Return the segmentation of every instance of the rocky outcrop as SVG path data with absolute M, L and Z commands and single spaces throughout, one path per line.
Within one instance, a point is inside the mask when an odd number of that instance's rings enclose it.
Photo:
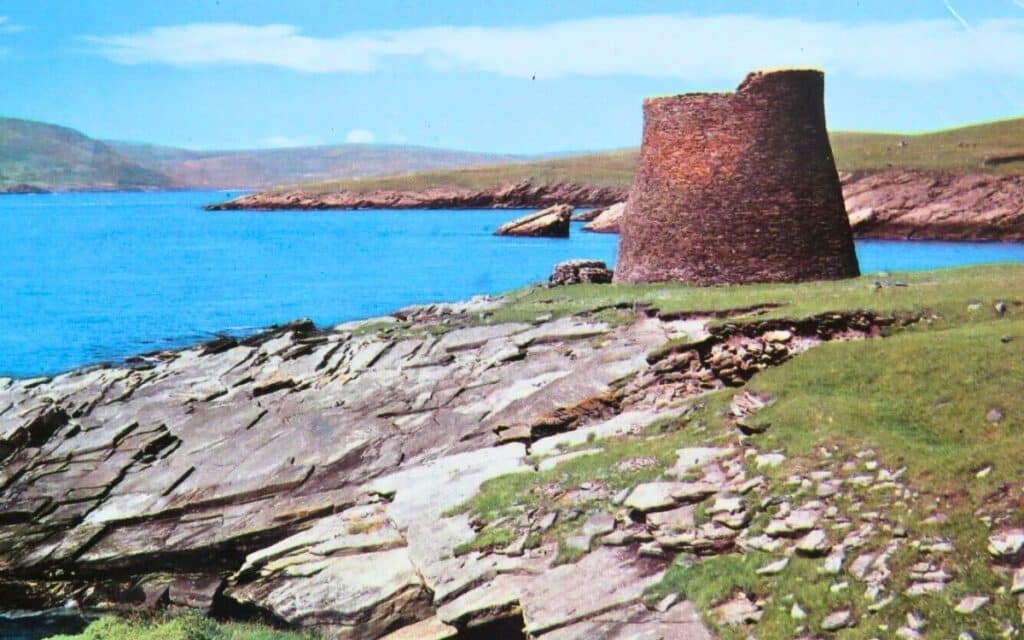
M 639 164 L 622 222 L 615 279 L 620 282 L 654 282 L 672 280 L 704 284 L 835 279 L 856 276 L 859 269 L 825 124 L 823 72 L 814 70 L 796 69 L 749 74 L 734 93 L 700 93 L 644 100 L 644 128 Z
M 596 216 L 582 227 L 584 231 L 600 233 L 618 233 L 620 222 L 625 212 L 627 204 L 626 202 L 620 202 L 600 210 Z
M 557 286 L 589 283 L 598 284 L 611 283 L 613 276 L 613 272 L 609 270 L 603 261 L 593 260 L 572 260 L 556 264 L 549 279 L 549 284 Z
M 79 370 L 49 379 L 0 381 L 0 600 L 5 608 L 42 608 L 74 598 L 84 606 L 158 606 L 162 603 L 226 612 L 248 611 L 287 625 L 317 627 L 337 637 L 370 638 L 438 616 L 441 623 L 463 629 L 515 618 L 523 611 L 540 631 L 586 621 L 584 613 L 563 620 L 545 612 L 547 587 L 534 566 L 547 566 L 544 556 L 516 559 L 477 554 L 455 558 L 453 549 L 475 536 L 466 515 L 447 517 L 448 510 L 472 496 L 486 478 L 530 467 L 524 442 L 508 439 L 511 433 L 558 430 L 553 418 L 609 389 L 610 384 L 646 367 L 645 352 L 677 334 L 671 322 L 647 321 L 619 330 L 599 322 L 566 319 L 546 323 L 469 326 L 434 337 L 418 332 L 364 333 L 360 323 L 320 332 L 307 322 L 293 323 L 243 341 L 223 339 L 182 351 L 155 353 L 132 360 L 128 366 Z M 420 329 L 488 313 L 485 301 L 464 306 L 404 310 L 398 317 L 415 319 Z M 621 568 L 626 577 L 636 558 L 616 552 L 593 571 Z M 634 605 L 653 571 L 641 561 L 634 597 L 615 604 Z M 479 585 L 503 583 L 506 595 L 478 593 Z
M 223 203 L 207 205 L 207 211 L 245 209 L 261 210 L 288 209 L 307 210 L 330 209 L 471 209 L 494 208 L 543 208 L 566 202 L 578 207 L 595 207 L 606 206 L 625 199 L 627 190 L 610 187 L 600 187 L 568 182 L 540 183 L 522 181 L 480 190 L 452 187 L 435 187 L 420 191 L 397 191 L 393 190 L 321 192 L 295 191 L 259 193 L 245 196 Z
M 571 217 L 573 209 L 571 205 L 558 204 L 523 216 L 502 225 L 495 231 L 495 235 L 505 236 L 565 238 L 569 237 Z
M 907 171 L 889 171 L 869 174 L 853 174 L 844 176 L 843 189 L 851 224 L 856 235 L 864 238 L 970 241 L 1024 241 L 1024 175 L 974 174 Z
M 50 191 L 44 188 L 35 185 L 20 183 L 21 184 L 5 185 L 0 185 L 0 194 L 41 194 L 50 193 Z
M 227 616 L 254 616 L 288 626 L 317 628 L 330 637 L 361 639 L 392 637 L 596 638 L 710 636 L 690 602 L 648 603 L 643 594 L 664 575 L 667 559 L 632 540 L 637 524 L 596 513 L 570 543 L 609 539 L 572 564 L 562 564 L 553 545 L 464 551 L 482 525 L 457 508 L 493 477 L 547 469 L 596 440 L 640 433 L 650 424 L 678 414 L 684 401 L 706 390 L 741 384 L 756 372 L 825 340 L 875 335 L 880 321 L 865 314 L 833 314 L 796 323 L 775 320 L 705 329 L 703 320 L 643 312 L 625 326 L 572 317 L 528 323 L 481 324 L 496 303 L 483 298 L 466 304 L 408 308 L 390 317 L 319 330 L 303 320 L 242 340 L 224 338 L 188 349 L 147 354 L 122 366 L 90 368 L 50 378 L 0 381 L 0 602 L 4 608 L 46 608 L 73 599 L 85 607 L 188 607 Z M 735 529 L 708 531 L 688 541 L 659 533 L 680 523 L 666 514 L 648 517 L 657 545 L 712 549 L 740 543 Z M 531 533 L 552 526 L 547 513 L 507 524 Z M 771 400 L 753 396 L 736 405 L 737 419 Z M 680 465 L 718 459 L 718 453 L 688 451 Z M 704 498 L 747 483 L 733 475 L 727 487 L 701 489 Z M 629 508 L 642 511 L 651 499 L 632 494 Z M 715 522 L 739 523 L 740 513 L 726 510 Z M 597 486 L 578 489 L 584 502 L 603 491 Z M 674 507 L 683 488 L 674 486 L 665 499 Z

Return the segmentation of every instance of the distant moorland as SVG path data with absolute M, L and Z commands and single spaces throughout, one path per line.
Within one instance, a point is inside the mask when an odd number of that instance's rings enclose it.
M 1009 173 L 1024 173 L 1024 118 L 1012 119 L 923 134 L 909 135 L 862 132 L 834 132 L 829 135 L 840 171 L 873 171 L 887 169 L 955 170 Z M 429 187 L 442 186 L 482 190 L 504 183 L 527 180 L 535 184 L 563 181 L 599 186 L 627 188 L 632 182 L 638 151 L 631 149 L 496 166 L 483 166 L 367 178 L 311 182 L 289 187 L 314 192 L 350 190 L 364 192 L 382 189 L 418 191 Z
M 95 140 L 73 129 L 45 123 L 11 118 L 0 118 L 0 191 L 59 190 L 128 190 L 147 189 L 268 188 L 282 183 L 398 173 L 485 164 L 492 165 L 530 159 L 526 156 L 477 153 L 412 146 L 351 144 L 332 146 L 232 151 L 200 151 L 146 144 Z
M 626 188 L 631 184 L 638 151 L 631 149 L 540 159 L 534 157 L 467 152 L 411 146 L 350 144 L 334 146 L 252 150 L 199 151 L 139 143 L 96 140 L 67 127 L 19 119 L 0 118 L 0 192 L 23 190 L 100 190 L 250 188 L 300 189 L 311 192 L 351 190 L 363 192 L 380 189 L 417 190 L 437 186 L 483 190 L 503 183 L 527 180 L 534 183 L 571 182 L 595 186 Z M 923 134 L 911 135 L 837 131 L 830 134 L 838 166 L 841 171 L 872 171 L 886 169 L 961 170 L 1024 174 L 1024 117 Z

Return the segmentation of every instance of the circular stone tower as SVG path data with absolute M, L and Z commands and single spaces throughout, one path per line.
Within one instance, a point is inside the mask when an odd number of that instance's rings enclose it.
M 704 284 L 833 279 L 857 276 L 859 270 L 841 189 L 826 130 L 823 99 L 824 75 L 816 69 L 750 73 L 734 93 L 700 93 L 645 100 L 643 138 L 638 169 L 621 226 L 615 282 L 651 282 L 673 280 Z

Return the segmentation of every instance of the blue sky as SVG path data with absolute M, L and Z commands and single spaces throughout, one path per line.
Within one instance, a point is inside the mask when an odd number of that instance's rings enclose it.
M 451 1 L 176 0 L 168 3 L 131 0 L 5 0 L 0 3 L 0 114 L 61 123 L 95 136 L 200 148 L 242 148 L 354 142 L 401 143 L 489 151 L 532 153 L 628 147 L 639 143 L 642 97 L 700 90 L 732 90 L 748 69 L 778 66 L 820 66 L 826 70 L 827 115 L 832 129 L 918 131 L 1024 114 L 1024 0 L 954 0 L 753 2 Z

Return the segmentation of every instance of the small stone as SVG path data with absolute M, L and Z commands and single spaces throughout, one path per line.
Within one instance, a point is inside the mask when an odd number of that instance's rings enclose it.
M 835 575 L 840 574 L 845 557 L 845 552 L 843 548 L 839 547 L 826 558 L 821 569 L 821 573 L 828 575 Z
M 904 640 L 920 640 L 923 636 L 917 631 L 907 626 L 903 626 L 896 630 L 896 636 Z
M 817 529 L 807 534 L 799 540 L 796 546 L 797 552 L 806 555 L 822 555 L 828 552 L 832 546 L 823 530 Z
M 1024 548 L 1024 530 L 1020 529 L 1011 529 L 998 532 L 989 537 L 988 551 L 994 557 L 1001 560 L 1011 560 L 1018 556 Z
M 790 617 L 795 620 L 801 620 L 806 619 L 807 615 L 805 611 L 802 609 L 798 603 L 794 602 L 790 610 Z
M 986 477 L 990 474 L 993 466 L 989 465 L 978 471 L 975 475 L 976 478 L 981 479 Z
M 676 500 L 672 494 L 678 487 L 680 483 L 660 482 L 653 482 L 639 485 L 633 489 L 623 505 L 629 508 L 641 512 L 645 512 L 661 510 L 676 505 Z
M 670 593 L 663 598 L 655 605 L 655 609 L 660 612 L 666 612 L 678 601 L 679 597 L 677 593 Z
M 582 535 L 567 536 L 564 542 L 566 547 L 574 550 L 586 552 L 590 551 L 590 546 L 591 540 L 590 536 Z
M 908 627 L 916 631 L 919 631 L 924 629 L 926 622 L 923 617 L 922 617 L 915 612 L 908 612 L 906 615 L 906 622 Z
M 873 603 L 867 607 L 870 612 L 876 612 L 882 610 L 890 604 L 895 600 L 894 596 L 890 595 L 883 599 Z
M 993 423 L 997 423 L 1002 421 L 1005 416 L 1003 410 L 999 408 L 991 408 L 986 412 L 985 418 L 988 422 Z
M 990 600 L 990 598 L 986 596 L 969 596 L 961 599 L 954 610 L 957 613 L 966 615 L 974 613 L 986 605 Z
M 852 626 L 854 623 L 852 612 L 844 609 L 832 612 L 823 619 L 821 624 L 821 628 L 826 631 L 835 631 Z
M 763 614 L 760 608 L 744 594 L 740 593 L 714 608 L 714 614 L 720 623 L 727 626 L 737 626 L 759 621 Z
M 783 454 L 775 453 L 767 453 L 765 454 L 760 454 L 755 457 L 755 464 L 757 468 L 771 468 L 780 466 L 785 461 L 785 457 Z
M 642 556 L 659 558 L 663 558 L 667 555 L 658 543 L 653 541 L 642 543 L 638 548 L 637 553 Z
M 755 572 L 761 575 L 776 575 L 785 569 L 789 562 L 789 558 L 783 558 L 762 567 Z
M 831 585 L 829 589 L 831 593 L 838 593 L 845 590 L 849 588 L 849 583 L 845 581 Z
M 924 595 L 938 593 L 945 589 L 945 582 L 918 582 L 910 586 L 904 593 L 908 596 L 914 597 Z
M 965 632 L 961 632 L 958 636 L 958 640 L 974 640 L 974 636 L 968 632 L 964 631 Z
M 1021 568 L 1014 571 L 1012 585 L 1010 589 L 1010 594 L 1018 594 L 1024 592 L 1024 568 Z
M 614 516 L 610 513 L 605 511 L 599 511 L 590 517 L 584 524 L 582 528 L 583 534 L 589 537 L 593 537 L 603 535 L 611 532 L 615 529 L 616 523 Z
M 538 522 L 536 526 L 539 531 L 544 532 L 550 529 L 554 524 L 558 515 L 557 511 L 547 512 Z
M 763 336 L 764 342 L 775 343 L 788 342 L 792 337 L 792 332 L 785 330 L 775 330 L 766 332 Z

